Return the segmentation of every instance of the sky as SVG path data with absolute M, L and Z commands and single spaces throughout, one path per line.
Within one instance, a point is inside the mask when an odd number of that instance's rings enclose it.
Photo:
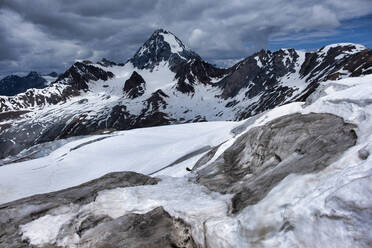
M 248 56 L 261 49 L 277 50 L 281 48 L 290 48 L 312 50 L 331 43 L 350 42 L 362 44 L 370 48 L 372 47 L 372 0 L 208 0 L 73 0 L 0 0 L 0 76 L 24 73 L 34 70 L 43 73 L 54 71 L 61 73 L 70 67 L 76 60 L 87 59 L 95 61 L 105 58 L 118 62 L 126 62 L 157 28 L 163 28 L 173 33 L 208 62 L 220 65 L 226 65 Z

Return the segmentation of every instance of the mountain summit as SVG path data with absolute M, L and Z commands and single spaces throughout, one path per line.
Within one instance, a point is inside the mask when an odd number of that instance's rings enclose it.
M 196 58 L 200 59 L 200 56 L 185 46 L 180 39 L 170 32 L 163 29 L 157 29 L 150 37 L 139 49 L 133 57 L 129 60 L 133 65 L 139 69 L 151 69 L 163 61 L 168 61 L 170 66 L 172 66 L 184 62 L 188 61 L 189 59 Z

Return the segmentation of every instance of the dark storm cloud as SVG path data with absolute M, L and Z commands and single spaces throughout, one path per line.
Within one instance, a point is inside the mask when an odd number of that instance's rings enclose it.
M 98 1 L 84 0 L 35 0 L 31 1 L 21 0 L 1 0 L 0 5 L 0 68 L 2 74 L 9 72 L 35 70 L 46 72 L 53 70 L 62 71 L 77 59 L 90 59 L 94 61 L 105 57 L 122 62 L 129 58 L 156 28 L 164 28 L 171 31 L 208 61 L 242 58 L 261 48 L 265 48 L 270 40 L 285 40 L 287 36 L 296 39 L 296 35 L 303 37 L 320 37 L 325 36 L 339 26 L 342 21 L 367 15 L 372 13 L 372 5 L 370 0 L 356 0 L 352 1 L 336 0 L 265 0 L 232 0 L 228 1 L 196 0 L 177 1 L 173 0 L 102 0 Z

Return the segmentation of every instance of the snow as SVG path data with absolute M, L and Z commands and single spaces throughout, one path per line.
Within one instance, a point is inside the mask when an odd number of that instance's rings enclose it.
M 163 61 L 152 70 L 148 69 L 141 69 L 135 68 L 131 62 L 126 63 L 123 67 L 121 66 L 114 66 L 110 68 L 110 71 L 114 73 L 115 77 L 107 81 L 100 80 L 95 82 L 90 82 L 89 85 L 90 90 L 94 93 L 102 92 L 108 95 L 113 95 L 122 96 L 125 82 L 132 74 L 135 71 L 142 76 L 146 83 L 146 87 L 145 94 L 142 98 L 147 97 L 157 90 L 160 89 L 164 90 L 171 87 L 176 83 L 175 78 L 175 73 L 169 69 L 169 65 L 167 61 Z M 106 70 L 106 68 L 99 65 L 94 65 L 101 68 Z M 107 87 L 103 87 L 104 84 Z
M 181 218 L 193 225 L 192 234 L 198 243 L 204 243 L 203 228 L 203 223 L 207 220 L 217 219 L 224 216 L 228 209 L 228 201 L 231 195 L 221 195 L 217 193 L 211 193 L 205 188 L 195 184 L 188 182 L 186 178 L 178 178 L 162 177 L 158 184 L 123 188 L 101 191 L 93 202 L 79 207 L 75 205 L 67 207 L 58 215 L 51 216 L 47 215 L 33 221 L 22 226 L 23 237 L 29 239 L 33 245 L 41 245 L 48 242 L 55 242 L 59 229 L 72 218 L 80 218 L 88 213 L 96 215 L 107 215 L 113 218 L 117 218 L 126 214 L 133 213 L 143 214 L 157 207 L 162 206 L 168 213 L 177 218 Z M 58 240 L 58 244 L 68 241 L 68 247 L 76 247 L 77 238 L 74 234 L 72 237 L 68 236 L 62 240 Z
M 298 57 L 295 64 L 295 71 L 296 72 L 292 73 L 291 72 L 284 76 L 278 81 L 280 81 L 282 86 L 285 86 L 296 89 L 296 92 L 301 92 L 307 87 L 307 83 L 305 80 L 305 78 L 301 78 L 300 70 L 305 60 L 305 56 L 306 52 L 302 50 L 296 50 Z M 285 61 L 285 57 L 283 60 Z M 296 95 L 295 93 L 294 96 Z
M 23 240 L 29 239 L 30 243 L 34 245 L 38 245 L 41 246 L 45 244 L 55 242 L 59 231 L 63 224 L 70 220 L 74 216 L 68 212 L 67 214 L 51 215 L 46 215 L 35 220 L 20 227 L 23 234 L 22 237 Z
M 183 49 L 179 42 L 178 42 L 176 38 L 173 34 L 167 33 L 161 32 L 163 33 L 159 33 L 163 36 L 165 42 L 167 42 L 170 46 L 172 54 L 173 53 L 179 53 L 183 51 Z
M 119 171 L 134 171 L 145 174 L 149 174 L 174 162 L 179 158 L 206 146 L 216 146 L 232 137 L 230 130 L 240 123 L 234 122 L 207 122 L 139 129 L 117 132 L 110 134 L 91 136 L 67 143 L 45 157 L 18 163 L 10 164 L 0 167 L 0 204 L 35 194 L 50 192 L 74 186 L 102 176 L 110 172 Z M 183 162 L 180 169 L 182 173 L 186 166 L 192 167 L 191 163 Z M 106 138 L 97 142 L 89 143 L 100 138 Z M 180 171 L 173 169 L 178 176 Z M 77 149 L 81 144 L 86 144 Z
M 362 51 L 363 50 L 367 49 L 364 45 L 352 43 L 335 43 L 326 46 L 318 50 L 324 55 L 326 55 L 328 53 L 329 49 L 337 47 L 346 46 L 351 46 L 356 47 L 351 50 L 353 51 L 347 52 L 344 53 L 351 54 Z
M 176 218 L 182 218 L 188 223 L 192 224 L 193 228 L 193 235 L 201 244 L 203 241 L 203 222 L 208 219 L 223 217 L 228 210 L 228 205 L 227 203 L 231 196 L 229 195 L 221 195 L 217 193 L 211 193 L 205 188 L 195 184 L 188 182 L 186 178 L 172 178 L 162 177 L 160 182 L 156 185 L 152 186 L 143 186 L 102 191 L 94 202 L 82 208 L 87 209 L 97 215 L 104 214 L 114 218 L 121 216 L 128 213 L 145 213 L 159 206 L 163 206 L 166 211 Z
M 138 72 L 143 78 L 146 82 L 146 92 L 150 94 L 154 92 L 159 89 L 164 89 L 162 90 L 172 87 L 176 82 L 175 77 L 175 73 L 173 72 L 169 69 L 169 65 L 167 61 L 162 61 L 158 66 L 151 71 L 149 70 L 143 69 L 145 70 L 139 70 Z
M 257 66 L 261 68 L 263 67 L 262 63 L 259 57 L 260 56 L 255 56 L 254 58 L 257 62 Z

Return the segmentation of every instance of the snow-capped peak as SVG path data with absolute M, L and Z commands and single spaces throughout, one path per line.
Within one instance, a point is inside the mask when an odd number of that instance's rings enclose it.
M 339 48 L 343 49 L 346 53 L 354 53 L 359 52 L 363 50 L 367 49 L 364 45 L 352 43 L 334 43 L 336 44 L 331 44 L 323 47 L 319 49 L 319 53 L 320 52 L 324 54 L 327 54 L 330 49 Z
M 136 67 L 140 69 L 147 68 L 152 68 L 157 65 L 162 61 L 168 61 L 172 64 L 176 64 L 183 61 L 186 61 L 192 58 L 200 58 L 200 56 L 195 53 L 185 46 L 180 39 L 170 32 L 163 29 L 157 29 L 150 37 L 140 48 L 136 53 L 129 61 Z
M 185 48 L 185 46 L 173 35 L 169 33 L 164 33 L 160 34 L 163 36 L 165 42 L 166 42 L 170 45 L 172 54 L 173 53 L 177 53 L 182 52 Z

